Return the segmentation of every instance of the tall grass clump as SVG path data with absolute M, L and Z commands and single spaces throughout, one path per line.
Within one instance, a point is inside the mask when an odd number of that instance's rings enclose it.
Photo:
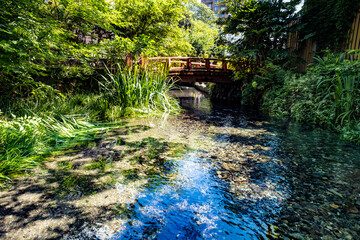
M 165 71 L 154 72 L 147 68 L 131 67 L 133 68 L 124 68 L 117 64 L 117 69 L 113 72 L 107 69 L 107 73 L 103 78 L 104 81 L 100 82 L 101 88 L 101 99 L 112 107 L 105 106 L 108 110 L 108 115 L 114 116 L 118 115 L 125 116 L 144 113 L 149 114 L 161 112 L 173 112 L 179 110 L 178 103 L 168 95 L 168 91 L 173 87 L 173 83 L 169 82 Z
M 117 127 L 119 124 L 108 124 L 103 122 L 103 110 L 99 104 L 100 95 L 92 94 L 82 94 L 63 96 L 50 94 L 47 99 L 40 99 L 37 97 L 33 97 L 16 101 L 5 99 L 0 99 L 0 180 L 9 180 L 13 177 L 20 175 L 39 165 L 39 163 L 54 152 L 64 150 L 89 141 L 96 139 L 99 133 L 103 132 L 112 127 Z
M 329 53 L 323 58 L 315 58 L 316 62 L 317 70 L 320 74 L 327 76 L 326 78 L 319 80 L 317 87 L 325 89 L 327 93 L 323 99 L 322 102 L 330 98 L 333 103 L 333 108 L 336 117 L 335 121 L 341 125 L 348 122 L 354 121 L 359 116 L 360 110 L 359 108 L 360 92 L 359 86 L 360 82 L 360 61 L 354 61 L 352 55 L 348 55 L 348 59 L 346 58 L 347 54 L 346 53 L 338 54 Z

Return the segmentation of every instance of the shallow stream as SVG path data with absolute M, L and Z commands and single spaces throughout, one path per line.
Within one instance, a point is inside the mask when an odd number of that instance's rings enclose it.
M 97 141 L 51 159 L 31 178 L 17 182 L 13 187 L 0 193 L 0 239 L 6 239 L 305 239 L 360 239 L 360 147 L 341 141 L 331 132 L 285 120 L 279 121 L 267 119 L 250 109 L 239 109 L 228 103 L 213 103 L 203 94 L 191 88 L 185 88 L 172 94 L 179 96 L 184 111 L 181 115 L 143 118 L 127 121 L 122 128 L 110 131 Z

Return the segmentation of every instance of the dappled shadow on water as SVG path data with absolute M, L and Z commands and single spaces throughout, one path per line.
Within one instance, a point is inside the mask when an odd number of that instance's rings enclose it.
M 221 167 L 218 173 L 219 177 L 231 183 L 230 191 L 236 193 L 243 202 L 244 206 L 255 199 L 259 200 L 259 205 L 251 205 L 250 209 L 255 209 L 254 214 L 259 214 L 269 226 L 267 237 L 271 238 L 308 239 L 357 239 L 360 235 L 360 180 L 360 147 L 342 142 L 334 133 L 286 121 L 284 126 L 277 123 L 264 123 L 260 129 L 252 124 L 238 126 L 238 132 L 229 125 L 213 135 L 213 139 L 219 143 L 221 147 L 213 155 L 221 158 L 219 162 Z M 270 208 L 268 212 L 271 219 L 266 220 L 266 214 L 262 208 Z M 264 196 L 267 201 L 261 201 Z
M 114 130 L 104 135 L 102 139 L 91 143 L 87 146 L 61 154 L 48 161 L 32 175 L 14 181 L 11 188 L 0 192 L 0 239 L 57 239 L 61 238 L 76 239 L 109 238 L 114 231 L 121 228 L 124 221 L 122 217 L 125 211 L 124 205 L 133 204 L 139 191 L 151 185 L 160 185 L 168 180 L 168 175 L 173 173 L 173 165 L 169 156 L 174 156 L 185 149 L 184 145 L 170 143 L 160 139 L 150 138 L 140 139 L 136 141 L 130 141 L 125 138 L 128 134 L 139 133 L 150 129 L 145 126 L 129 126 Z
M 267 192 L 275 198 L 279 189 L 286 187 L 288 193 L 278 205 L 278 211 L 273 212 L 271 224 L 273 229 L 267 236 L 271 238 L 309 239 L 357 239 L 360 235 L 360 197 L 360 147 L 340 141 L 335 134 L 328 131 L 288 121 L 263 123 L 264 133 L 259 132 L 254 136 L 247 135 L 247 130 L 243 128 L 242 133 L 233 133 L 229 130 L 215 134 L 213 138 L 221 144 L 238 143 L 246 149 L 247 154 L 241 156 L 235 162 L 221 164 L 223 169 L 220 174 L 228 181 L 232 182 L 240 195 L 245 195 L 245 199 L 253 198 L 246 192 Z M 234 172 L 232 165 L 239 166 Z

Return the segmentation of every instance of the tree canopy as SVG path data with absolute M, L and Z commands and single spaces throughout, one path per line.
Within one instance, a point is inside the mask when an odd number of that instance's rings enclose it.
M 220 30 L 218 25 L 216 23 L 217 18 L 214 12 L 208 7 L 204 4 L 200 3 L 196 1 L 191 1 L 187 4 L 188 12 L 184 16 L 180 23 L 182 27 L 185 38 L 192 46 L 192 55 L 199 56 L 211 55 L 214 51 L 216 41 L 219 35 Z
M 76 59 L 86 67 L 87 60 L 102 59 L 121 59 L 127 54 L 135 55 L 158 56 L 203 55 L 209 54 L 218 33 L 213 12 L 204 5 L 192 0 L 146 0 L 142 1 L 134 0 L 117 0 L 113 1 L 101 0 L 53 0 L 49 1 L 21 0 L 14 1 L 0 0 L 0 29 L 1 33 L 0 46 L 0 63 L 1 91 L 12 92 L 24 88 L 31 89 L 39 84 L 39 77 L 49 74 L 49 67 L 55 65 L 66 69 L 66 66 L 59 66 L 59 63 L 72 59 Z
M 269 57 L 276 59 L 282 59 L 287 54 L 286 47 L 287 34 L 290 32 L 290 23 L 296 18 L 295 9 L 296 5 L 301 1 L 297 0 L 286 1 L 280 0 L 228 0 L 227 5 L 229 16 L 226 20 L 225 25 L 225 33 L 231 34 L 237 36 L 234 41 L 230 42 L 230 51 L 234 56 L 241 57 L 251 57 L 259 62 L 266 60 Z

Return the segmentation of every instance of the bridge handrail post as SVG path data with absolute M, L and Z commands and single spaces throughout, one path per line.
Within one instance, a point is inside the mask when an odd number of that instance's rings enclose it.
M 141 60 L 141 67 L 146 67 L 148 64 L 148 59 L 144 57 L 142 57 Z
M 205 67 L 207 71 L 210 71 L 211 69 L 210 63 L 210 59 L 205 59 Z
M 128 67 L 132 67 L 134 58 L 133 57 L 131 54 L 127 54 L 125 58 L 125 65 Z
M 190 72 L 192 68 L 191 63 L 191 58 L 187 58 L 189 59 L 186 59 L 187 63 L 187 68 Z
M 166 64 L 165 62 L 166 68 L 170 69 L 171 67 L 171 59 L 169 56 L 166 60 Z

